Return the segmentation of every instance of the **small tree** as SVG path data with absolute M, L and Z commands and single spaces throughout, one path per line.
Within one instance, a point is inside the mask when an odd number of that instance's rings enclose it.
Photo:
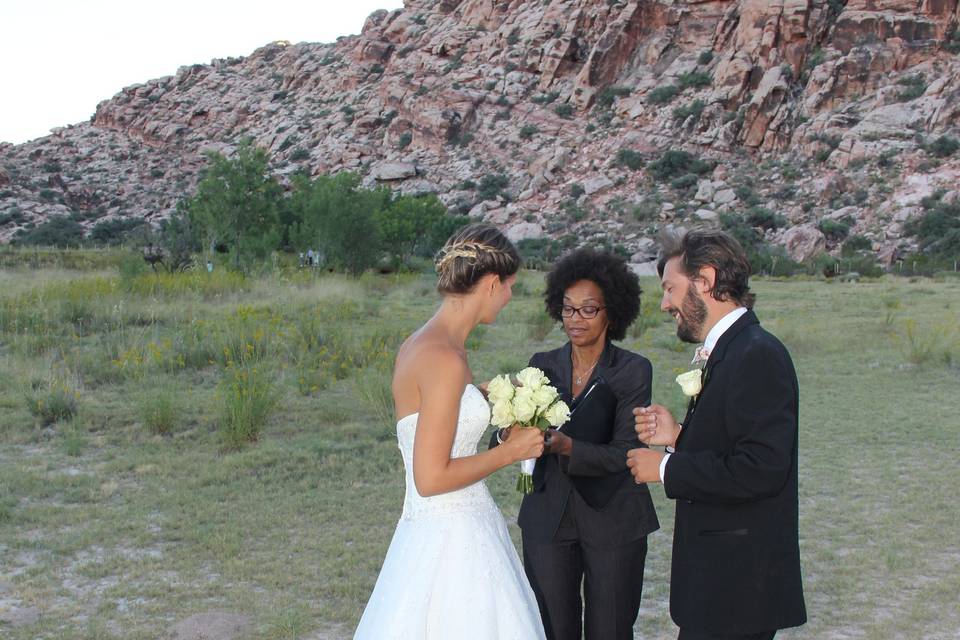
M 278 245 L 277 212 L 282 188 L 268 170 L 269 155 L 262 149 L 254 147 L 248 139 L 239 146 L 233 159 L 212 151 L 208 156 L 211 163 L 188 205 L 192 222 L 211 245 L 223 242 L 228 245 L 238 269 L 246 267 L 251 259 L 264 259 Z

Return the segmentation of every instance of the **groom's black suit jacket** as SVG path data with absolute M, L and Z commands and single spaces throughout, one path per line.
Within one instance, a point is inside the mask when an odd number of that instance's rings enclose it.
M 545 454 L 538 460 L 533 474 L 534 491 L 523 499 L 517 520 L 526 541 L 548 545 L 553 539 L 569 501 L 573 501 L 579 531 L 584 542 L 597 546 L 618 546 L 645 536 L 660 528 L 647 485 L 636 485 L 626 466 L 626 452 L 639 446 L 632 411 L 634 407 L 650 405 L 652 366 L 646 358 L 608 343 L 579 399 L 571 397 L 572 375 L 571 345 L 533 355 L 529 364 L 542 370 L 572 409 L 571 420 L 560 428 L 574 439 L 572 455 Z M 491 446 L 497 445 L 493 434 Z
M 667 496 L 677 501 L 672 562 L 670 606 L 673 619 L 681 628 L 715 634 L 747 634 L 800 625 L 806 621 L 798 547 L 798 382 L 790 355 L 779 340 L 762 329 L 754 312 L 748 311 L 723 333 L 705 365 L 703 389 L 696 402 L 691 402 L 673 455 L 665 465 L 664 486 Z

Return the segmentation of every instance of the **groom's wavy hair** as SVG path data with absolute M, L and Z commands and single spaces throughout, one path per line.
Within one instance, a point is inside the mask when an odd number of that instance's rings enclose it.
M 661 278 L 667 261 L 679 256 L 682 270 L 689 279 L 699 278 L 701 268 L 709 266 L 716 270 L 716 279 L 710 294 L 713 298 L 721 302 L 731 300 L 741 306 L 752 309 L 756 298 L 755 294 L 750 291 L 748 281 L 752 270 L 745 252 L 739 242 L 732 236 L 722 231 L 708 230 L 693 230 L 686 232 L 676 232 L 663 234 L 660 239 L 661 249 L 657 266 L 658 272 Z
M 521 265 L 521 257 L 517 249 L 501 231 L 490 224 L 478 223 L 465 226 L 448 239 L 444 246 L 436 255 L 435 264 L 438 275 L 437 291 L 443 294 L 462 294 L 469 293 L 484 275 L 491 273 L 497 274 L 501 281 L 516 273 Z

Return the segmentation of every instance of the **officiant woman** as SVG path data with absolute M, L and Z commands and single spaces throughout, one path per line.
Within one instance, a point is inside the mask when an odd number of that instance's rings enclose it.
M 632 409 L 651 403 L 652 365 L 645 357 L 612 344 L 622 338 L 639 313 L 641 288 L 637 277 L 616 254 L 584 248 L 569 253 L 555 264 L 546 279 L 545 303 L 548 314 L 560 323 L 569 340 L 558 349 L 534 354 L 528 363 L 543 370 L 571 409 L 571 419 L 557 431 L 548 432 L 548 446 L 533 471 L 534 491 L 523 499 L 519 513 L 525 570 L 536 596 L 548 639 L 557 640 L 631 640 L 641 598 L 643 569 L 647 552 L 647 535 L 660 527 L 647 486 L 634 483 L 626 465 L 626 452 L 638 446 Z M 493 433 L 491 445 L 509 437 L 509 428 Z

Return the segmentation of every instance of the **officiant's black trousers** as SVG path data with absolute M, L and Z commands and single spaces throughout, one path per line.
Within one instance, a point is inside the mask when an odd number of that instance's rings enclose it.
M 717 635 L 685 630 L 681 628 L 678 636 L 678 640 L 773 640 L 776 631 L 763 632 L 755 634 L 739 635 Z
M 523 537 L 523 551 L 525 570 L 536 596 L 548 640 L 633 640 L 633 626 L 639 611 L 647 546 L 646 537 L 616 547 L 596 546 L 580 539 L 570 502 L 552 543 L 536 544 Z M 583 599 L 581 603 L 581 583 L 583 587 Z

